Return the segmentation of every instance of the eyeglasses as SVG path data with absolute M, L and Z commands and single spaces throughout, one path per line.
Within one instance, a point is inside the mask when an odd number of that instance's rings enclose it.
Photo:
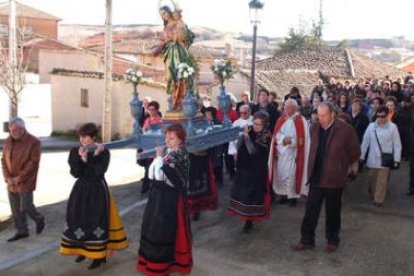
M 381 115 L 377 114 L 376 116 L 377 118 L 381 118 L 382 119 L 388 117 L 385 115 Z

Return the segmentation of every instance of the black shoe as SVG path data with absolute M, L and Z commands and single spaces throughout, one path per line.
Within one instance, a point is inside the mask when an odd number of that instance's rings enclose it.
M 410 191 L 405 194 L 409 196 L 410 196 L 414 195 L 414 190 L 408 190 Z
M 76 263 L 79 263 L 85 260 L 87 258 L 85 256 L 79 255 L 75 260 Z
M 100 259 L 95 259 L 88 268 L 90 270 L 92 270 L 98 268 L 100 266 L 101 266 L 102 263 L 106 263 L 106 259 L 104 258 Z
M 201 215 L 199 211 L 198 213 L 194 214 L 193 219 L 194 221 L 198 221 L 199 220 Z
M 149 189 L 150 185 L 149 179 L 144 179 L 142 182 L 141 194 L 145 194 Z
M 289 199 L 289 206 L 292 207 L 296 207 L 297 203 L 297 199 L 293 198 L 295 199 Z
M 9 242 L 13 242 L 18 240 L 21 239 L 29 237 L 29 234 L 27 233 L 23 233 L 25 234 L 16 234 L 12 237 L 7 240 Z
M 283 205 L 288 203 L 288 201 L 287 196 L 281 196 L 278 202 L 278 204 L 279 204 Z
M 37 234 L 41 234 L 44 229 L 45 225 L 45 219 L 42 220 L 38 223 L 36 225 L 36 232 Z
M 247 234 L 251 232 L 253 227 L 253 222 L 251 221 L 246 221 L 243 229 L 243 233 L 246 233 Z

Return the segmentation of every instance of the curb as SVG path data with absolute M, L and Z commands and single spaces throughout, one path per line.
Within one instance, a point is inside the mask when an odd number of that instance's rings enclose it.
M 1 232 L 7 228 L 12 224 L 12 220 L 11 216 L 7 216 L 0 218 L 0 232 Z
M 42 141 L 41 142 L 41 146 L 42 152 L 54 151 L 69 150 L 79 145 L 79 142 L 66 141 L 62 142 L 54 142 L 50 143 Z M 4 150 L 3 149 L 3 147 L 4 141 L 0 141 L 0 151 Z

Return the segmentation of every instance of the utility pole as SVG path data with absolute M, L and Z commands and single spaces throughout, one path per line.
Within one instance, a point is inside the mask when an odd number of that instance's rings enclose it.
M 323 31 L 323 27 L 325 23 L 324 19 L 323 18 L 323 0 L 320 0 L 319 10 L 319 14 L 318 31 L 318 38 L 322 39 Z
M 16 90 L 17 72 L 17 52 L 16 29 L 16 11 L 15 0 L 9 0 L 9 26 L 8 31 L 9 37 L 9 49 L 8 54 L 9 62 L 11 73 L 11 87 L 14 94 Z M 18 113 L 17 107 L 17 103 L 10 99 L 9 114 L 9 119 L 17 117 Z
M 103 108 L 103 115 L 102 134 L 102 138 L 103 142 L 109 142 L 111 139 L 111 102 L 112 80 L 112 46 L 112 0 L 106 0 L 106 19 L 105 24 L 106 28 L 105 37 L 105 48 L 104 65 L 105 69 L 104 74 L 104 83 Z

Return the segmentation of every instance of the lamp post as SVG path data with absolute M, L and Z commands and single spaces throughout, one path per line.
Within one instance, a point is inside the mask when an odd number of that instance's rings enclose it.
M 253 37 L 252 58 L 251 73 L 250 94 L 250 99 L 253 100 L 254 93 L 255 79 L 255 71 L 256 51 L 257 29 L 258 22 L 259 23 L 260 23 L 259 18 L 259 13 L 262 8 L 263 8 L 264 4 L 259 0 L 251 0 L 249 3 L 250 21 L 253 25 Z

